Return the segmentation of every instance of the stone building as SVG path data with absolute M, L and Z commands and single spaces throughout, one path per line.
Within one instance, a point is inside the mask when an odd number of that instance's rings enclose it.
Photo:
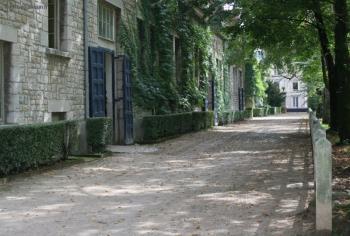
M 40 1 L 24 0 L 20 1 L 2 0 L 0 4 L 0 66 L 1 70 L 0 77 L 0 122 L 7 124 L 21 124 L 51 121 L 65 119 L 78 119 L 84 117 L 84 55 L 83 32 L 83 0 L 66 0 L 56 1 L 52 0 Z
M 124 52 L 119 39 L 122 21 L 129 22 L 137 28 L 145 21 L 139 11 L 137 0 L 1 0 L 0 4 L 0 124 L 24 124 L 107 116 L 113 118 L 113 128 L 114 142 L 128 144 L 133 143 L 135 134 L 139 127 L 140 115 L 135 116 L 135 109 L 132 105 L 132 94 L 130 73 L 130 61 Z M 230 91 L 234 94 L 232 100 L 232 110 L 238 110 L 238 89 L 242 84 L 240 80 L 242 74 L 239 68 L 230 67 L 229 72 L 231 83 Z M 222 69 L 219 75 L 223 79 L 225 42 L 220 36 L 215 36 L 213 40 L 213 49 L 214 61 Z M 173 43 L 175 68 L 181 68 L 181 63 L 177 58 L 180 38 L 175 33 Z M 209 108 L 215 110 L 215 86 L 212 86 L 209 95 Z M 181 73 L 175 69 L 173 78 L 178 80 Z

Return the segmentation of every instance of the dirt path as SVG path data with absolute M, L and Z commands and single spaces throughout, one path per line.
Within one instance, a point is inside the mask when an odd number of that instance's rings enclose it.
M 0 235 L 75 235 L 79 236 L 102 235 L 260 235 L 306 235 L 314 228 L 310 220 L 302 220 L 303 213 L 309 202 L 312 188 L 312 170 L 310 155 L 310 143 L 306 128 L 305 114 L 289 114 L 243 122 L 239 124 L 187 135 L 155 146 L 158 150 L 147 152 L 148 147 L 142 147 L 143 153 L 116 154 L 112 157 L 93 162 L 48 172 L 27 178 L 20 178 L 0 187 Z

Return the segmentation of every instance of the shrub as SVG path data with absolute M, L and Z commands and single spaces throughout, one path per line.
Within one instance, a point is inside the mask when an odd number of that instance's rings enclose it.
M 256 117 L 261 117 L 265 116 L 266 112 L 266 109 L 264 108 L 254 108 L 253 111 L 253 116 Z
M 98 153 L 101 152 L 105 152 L 106 148 L 107 145 L 112 143 L 112 119 L 107 117 L 104 117 L 100 118 L 90 118 L 86 120 L 87 140 L 87 142 L 92 152 Z
M 270 107 L 269 110 L 268 114 L 270 115 L 274 115 L 278 112 L 277 111 L 276 107 Z
M 235 123 L 236 121 L 240 121 L 244 120 L 244 112 L 240 111 L 236 111 L 234 114 L 234 119 Z
M 198 131 L 202 129 L 207 129 L 213 126 L 213 123 L 214 117 L 212 112 L 193 112 L 192 115 L 192 125 L 193 131 Z
M 149 143 L 150 142 L 155 142 L 167 137 L 175 136 L 176 135 L 209 128 L 213 126 L 214 117 L 212 112 L 194 112 L 192 113 L 183 113 L 163 115 L 152 116 L 148 116 L 143 118 L 143 123 L 144 133 L 143 142 Z
M 0 175 L 3 176 L 12 173 L 17 173 L 31 168 L 35 168 L 41 165 L 50 164 L 58 160 L 63 159 L 68 156 L 70 150 L 78 142 L 76 130 L 78 126 L 76 121 L 70 121 L 66 122 L 58 122 L 38 124 L 5 126 L 0 128 L 0 135 L 1 139 L 0 148 Z
M 253 118 L 253 109 L 251 108 L 247 108 L 244 112 L 244 118 L 249 119 Z
M 245 112 L 243 111 L 226 111 L 228 112 L 223 112 L 220 114 L 219 115 L 219 125 L 224 125 L 231 124 L 238 121 L 244 120 L 245 116 Z

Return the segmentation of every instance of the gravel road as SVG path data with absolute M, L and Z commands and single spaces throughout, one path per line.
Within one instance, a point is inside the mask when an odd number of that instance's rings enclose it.
M 305 216 L 305 210 L 308 206 L 313 194 L 312 168 L 310 142 L 307 129 L 306 114 L 291 113 L 256 119 L 210 130 L 186 135 L 157 145 L 120 148 L 124 153 L 117 153 L 110 157 L 91 162 L 16 178 L 8 183 L 0 185 L 0 235 L 10 236 L 25 235 L 41 236 L 58 235 L 88 236 L 97 235 L 183 235 L 187 236 L 208 235 L 267 235 L 309 235 L 314 228 L 313 220 Z

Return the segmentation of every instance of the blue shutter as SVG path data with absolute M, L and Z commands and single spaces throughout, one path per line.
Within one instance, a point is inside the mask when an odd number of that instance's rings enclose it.
M 90 117 L 106 117 L 106 93 L 105 82 L 104 59 L 104 50 L 100 48 L 89 47 L 89 82 L 90 86 L 89 90 L 90 106 Z

